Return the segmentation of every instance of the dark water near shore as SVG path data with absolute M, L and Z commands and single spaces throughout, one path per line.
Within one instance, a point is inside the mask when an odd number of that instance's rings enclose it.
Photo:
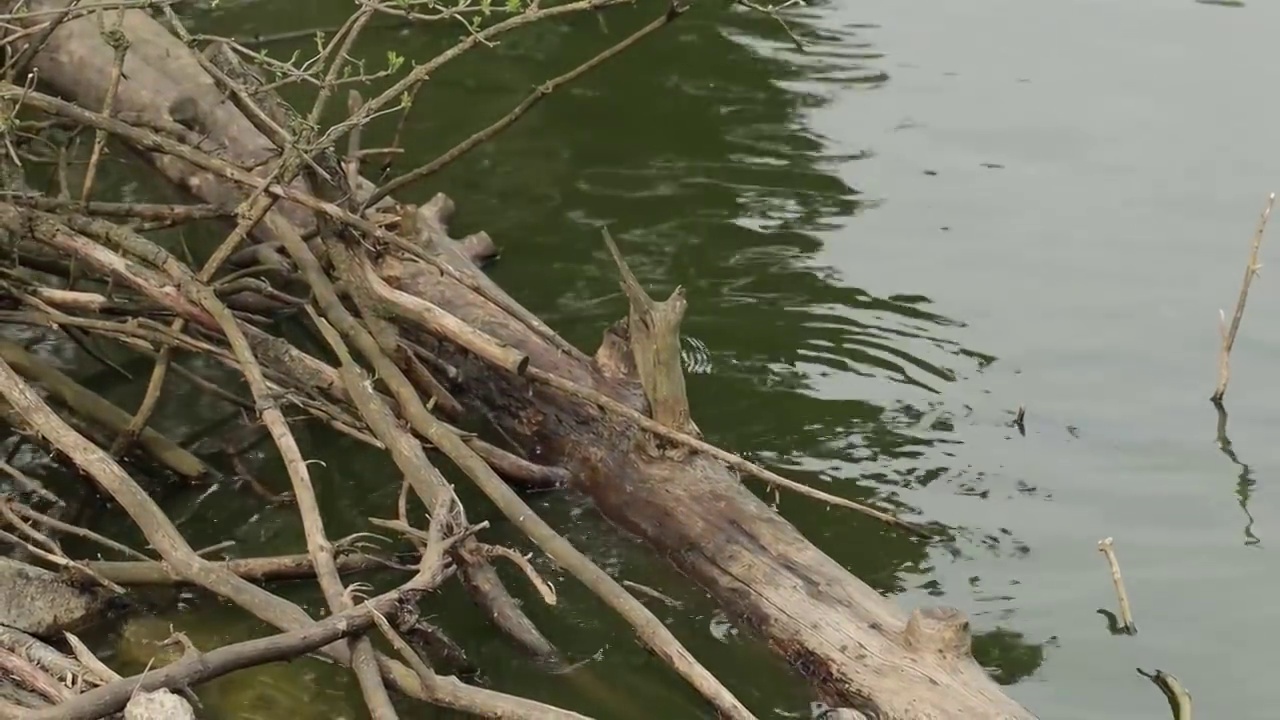
M 1280 474 L 1280 395 L 1268 371 L 1280 361 L 1279 292 L 1264 268 L 1237 344 L 1229 406 L 1233 459 L 1215 443 L 1216 414 L 1206 399 L 1215 381 L 1218 308 L 1231 312 L 1257 215 L 1280 167 L 1272 130 L 1275 5 L 1180 2 L 869 1 L 815 4 L 787 16 L 808 51 L 800 53 L 775 21 L 738 10 L 702 8 L 539 106 L 512 129 L 415 191 L 419 198 L 444 189 L 459 202 L 458 230 L 488 230 L 506 252 L 492 274 L 510 293 L 583 348 L 625 308 L 596 228 L 606 222 L 654 294 L 683 284 L 691 300 L 686 329 L 693 414 L 710 439 L 818 486 L 953 526 L 956 542 L 935 548 L 908 540 L 858 516 L 783 495 L 780 510 L 850 570 L 907 606 L 948 603 L 972 614 L 978 658 L 1044 719 L 1167 719 L 1165 698 L 1133 669 L 1167 669 L 1188 685 L 1204 718 L 1274 718 L 1277 563 L 1280 499 L 1267 482 Z M 513 582 L 542 628 L 575 659 L 596 658 L 582 674 L 551 676 L 514 653 L 454 589 L 425 609 L 467 646 L 495 688 L 537 697 L 602 718 L 706 717 L 706 709 L 599 604 L 564 577 L 559 607 L 546 608 Z M 448 68 L 419 96 L 408 147 L 413 158 L 430 158 L 504 113 L 535 84 L 569 68 L 659 12 L 655 6 L 536 27 Z M 541 496 L 537 507 L 616 576 L 656 587 L 686 603 L 657 613 L 761 718 L 809 717 L 809 699 L 793 676 L 665 564 L 603 522 L 579 497 Z M 392 516 L 399 477 L 382 457 L 305 432 L 323 466 L 313 466 L 332 536 L 365 529 L 367 516 Z M 262 510 L 244 494 L 222 491 L 185 501 L 177 516 L 196 546 L 234 537 L 243 555 L 302 550 L 301 531 L 293 508 Z M 349 675 L 310 661 L 298 664 L 282 699 L 267 692 L 229 702 L 220 717 L 282 717 L 309 702 L 317 717 L 360 718 L 364 712 Z M 350 2 L 305 3 L 225 2 L 202 16 L 199 30 L 243 35 L 338 23 Z M 1141 634 L 1112 637 L 1096 610 L 1116 603 L 1096 541 L 1114 535 Z M 236 611 L 202 605 L 164 620 L 221 643 L 260 631 Z M 371 31 L 362 52 L 378 63 L 388 49 L 421 61 L 457 33 Z M 208 420 L 195 394 L 168 399 L 162 416 L 188 429 Z M 472 499 L 471 518 L 495 523 L 495 538 L 517 538 L 494 511 Z M 1008 425 L 1020 403 L 1028 408 L 1025 438 Z M 259 455 L 259 471 L 278 488 L 288 481 Z M 403 717 L 440 717 L 433 709 L 406 706 Z M 290 594 L 318 609 L 317 597 L 299 586 Z

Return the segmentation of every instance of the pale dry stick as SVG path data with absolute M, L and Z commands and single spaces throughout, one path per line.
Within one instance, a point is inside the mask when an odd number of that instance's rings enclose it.
M 351 130 L 348 140 L 346 156 L 343 163 L 346 174 L 346 180 L 348 188 L 355 188 L 359 186 L 361 155 L 361 146 L 363 131 L 363 127 L 357 126 Z M 347 111 L 348 115 L 354 114 L 363 103 L 363 98 L 357 90 L 351 88 L 348 92 Z M 410 108 L 406 107 L 402 112 L 402 117 Z
M 230 210 L 217 205 L 201 203 L 181 203 L 173 204 L 95 201 L 84 202 L 41 195 L 33 195 L 0 190 L 0 200 L 22 206 L 53 212 L 65 211 L 113 217 L 125 220 L 170 220 L 178 222 L 186 222 L 208 219 L 223 218 L 233 215 Z
M 4 540 L 24 548 L 36 556 L 63 569 L 72 575 L 91 579 L 116 594 L 125 594 L 124 588 L 61 554 L 50 552 L 10 533 L 0 529 L 0 539 Z
M 164 667 L 127 678 L 115 679 L 100 687 L 77 696 L 67 698 L 56 707 L 31 712 L 30 717 L 35 719 L 86 720 L 111 714 L 123 706 L 137 690 L 151 691 L 163 688 L 180 688 L 216 678 L 236 670 L 295 658 L 341 638 L 357 634 L 370 625 L 372 613 L 377 609 L 393 611 L 406 595 L 417 595 L 429 589 L 425 580 L 430 574 L 425 568 L 414 580 L 365 604 L 297 630 L 237 643 L 206 652 L 188 650 L 181 659 Z
M 304 554 L 268 557 L 233 558 L 213 561 L 240 577 L 254 582 L 283 581 L 315 578 L 315 572 L 310 557 Z M 108 561 L 82 561 L 88 567 L 106 578 L 125 586 L 171 586 L 189 584 L 186 580 L 178 576 L 161 561 L 143 560 Z M 344 575 L 389 567 L 403 569 L 403 563 L 364 554 L 346 554 L 336 560 L 340 570 Z
M 629 580 L 622 580 L 621 584 L 626 587 L 658 600 L 669 606 L 677 609 L 683 606 L 680 602 L 661 592 L 648 586 Z
M 0 648 L 0 672 L 7 676 L 15 679 L 22 685 L 28 687 L 37 692 L 48 700 L 57 703 L 72 695 L 72 691 L 59 682 L 42 668 L 25 658 L 4 648 Z
M 93 3 L 92 7 L 82 8 L 76 12 L 79 17 L 99 10 L 132 9 L 150 9 L 160 5 L 168 4 L 175 0 L 104 0 Z M 9 8 L 9 12 L 0 13 L 0 22 L 8 22 L 49 17 L 59 17 L 65 13 L 65 8 L 33 9 L 26 6 L 30 3 L 20 3 L 17 7 Z M 73 0 L 72 5 L 80 4 Z
M 254 186 L 248 197 L 241 203 L 236 212 L 241 221 L 208 259 L 197 276 L 202 283 L 208 283 L 224 263 L 241 246 L 252 230 L 279 200 L 278 196 L 265 194 L 265 189 L 278 182 L 284 185 L 291 184 L 303 167 L 303 163 L 311 159 L 295 144 L 284 148 L 271 172 Z M 159 401 L 171 359 L 172 345 L 166 345 L 157 359 L 143 400 L 126 431 L 121 434 L 112 448 L 112 454 L 121 457 L 146 426 Z M 341 51 L 330 72 L 331 79 L 341 67 L 351 43 L 365 22 L 360 20 L 344 40 Z M 189 38 L 170 6 L 165 6 L 165 11 L 175 29 L 184 40 Z M 179 334 L 185 329 L 186 321 L 179 318 L 170 327 Z M 362 664 L 366 678 L 372 678 L 369 661 Z M 390 700 L 379 704 L 384 710 L 390 707 Z M 110 117 L 109 110 L 104 110 L 103 115 Z
M 87 669 L 79 662 L 35 637 L 12 627 L 0 626 L 0 646 L 36 665 L 52 676 L 60 678 L 83 678 Z
M 804 4 L 803 0 L 791 0 L 772 6 L 767 6 L 755 3 L 750 0 L 734 0 L 735 3 L 753 11 L 758 12 L 774 19 L 781 27 L 791 40 L 799 52 L 806 52 L 806 48 L 802 40 L 790 27 L 780 14 L 784 10 L 796 4 Z
M 374 391 L 371 378 L 356 363 L 340 333 L 346 333 L 360 352 L 370 359 L 374 371 L 393 392 L 408 397 L 420 402 L 416 391 L 369 330 L 345 309 L 319 264 L 295 232 L 288 236 L 289 253 L 297 258 L 299 268 L 312 286 L 317 302 L 329 320 L 308 308 L 313 322 L 339 359 L 341 376 L 349 397 L 372 433 L 382 441 L 408 484 L 427 507 L 434 508 L 445 498 L 453 503 L 460 522 L 465 522 L 465 513 L 451 485 L 427 458 L 421 442 L 403 427 L 387 400 Z M 477 541 L 469 540 L 458 544 L 457 550 L 464 583 L 480 603 L 487 608 L 498 626 L 537 658 L 554 659 L 559 652 L 517 606 L 490 565 L 469 550 Z M 345 256 L 347 249 L 335 248 L 334 258 Z
M 1138 631 L 1134 622 L 1129 601 L 1114 548 L 1113 538 L 1108 537 L 1098 542 L 1098 548 L 1105 556 L 1109 565 L 1113 581 L 1119 602 L 1121 630 L 1127 634 L 1133 635 Z
M 234 233 L 238 237 L 228 238 L 226 255 L 218 259 L 219 264 L 241 245 L 248 233 L 264 218 L 280 199 L 264 191 L 273 183 L 290 184 L 300 173 L 305 163 L 315 166 L 311 152 L 302 149 L 299 143 L 310 142 L 315 135 L 314 129 L 306 129 L 297 142 L 285 147 L 273 171 L 242 204 L 244 220 Z M 351 640 L 352 666 L 371 715 L 376 720 L 394 720 L 398 715 L 378 669 L 378 658 L 369 639 L 362 637 Z M 338 48 L 306 123 L 306 128 L 315 128 L 349 58 L 349 51 L 372 14 L 372 9 L 366 8 L 350 16 L 342 31 L 329 42 L 329 49 Z M 330 550 L 329 560 L 316 562 L 316 573 L 322 585 L 337 583 L 337 588 L 342 588 L 342 582 Z M 331 610 L 337 612 L 351 609 L 352 601 L 345 589 L 336 594 L 325 588 L 325 595 Z M 319 510 L 313 494 L 307 502 L 315 508 L 316 542 L 323 546 L 328 543 L 320 519 Z M 310 482 L 306 488 L 293 487 L 301 510 L 303 501 L 302 492 L 310 492 Z M 199 282 L 207 282 L 212 277 L 211 273 L 201 273 Z M 178 24 L 171 8 L 165 8 L 167 14 Z
M 122 679 L 122 677 L 96 657 L 88 647 L 75 635 L 69 632 L 64 632 L 64 637 L 70 647 L 75 658 L 88 670 L 94 675 L 98 685 L 102 685 Z
M 0 395 L 22 418 L 24 422 L 60 452 L 69 457 L 125 509 L 174 574 L 234 602 L 263 620 L 285 631 L 306 630 L 338 617 L 317 623 L 300 607 L 237 576 L 222 564 L 201 559 L 152 498 L 136 484 L 116 461 L 66 423 L 4 360 L 0 357 Z M 505 716 L 515 718 L 579 718 L 583 717 L 541 703 L 463 684 L 452 678 L 442 678 L 433 686 L 424 686 L 410 669 L 388 658 L 379 658 L 380 669 L 406 694 L 449 708 L 476 713 L 479 708 L 515 708 Z M 323 646 L 323 653 L 344 664 L 351 664 L 351 653 L 343 643 Z M 65 720 L 65 716 L 51 712 L 37 717 Z
M 341 333 L 347 333 L 359 351 L 366 355 L 400 406 L 400 413 L 416 433 L 435 446 L 471 478 L 498 508 L 549 556 L 572 574 L 629 622 L 642 641 L 698 690 L 721 714 L 731 718 L 754 718 L 748 709 L 680 643 L 667 627 L 596 564 L 578 550 L 539 516 L 451 429 L 432 416 L 403 373 L 380 349 L 376 341 L 364 326 L 354 322 L 317 259 L 294 229 L 282 220 L 270 216 L 266 222 L 275 224 L 288 252 L 312 288 L 317 303 Z
M 87 529 L 76 526 L 48 516 L 21 504 L 12 504 L 11 509 L 17 514 L 23 516 L 52 530 L 78 536 L 117 551 L 127 556 L 132 557 L 141 562 L 152 562 L 151 558 L 134 549 Z
M 19 344 L 0 339 L 0 356 L 25 376 L 39 383 L 66 407 L 81 416 L 104 428 L 118 430 L 127 426 L 129 415 L 118 407 L 74 381 L 51 365 L 23 349 Z M 210 468 L 201 460 L 161 434 L 147 429 L 139 438 L 143 449 L 158 462 L 182 477 L 193 480 L 210 476 Z
M 597 11 L 613 5 L 630 4 L 635 0 L 578 0 L 549 8 L 526 11 L 474 33 L 430 60 L 418 65 L 402 79 L 393 84 L 376 97 L 368 101 L 348 120 L 329 129 L 315 146 L 326 147 L 338 142 L 352 127 L 365 125 L 370 117 L 390 103 L 400 101 L 406 92 L 414 89 L 443 66 L 477 45 L 488 42 L 498 35 L 525 25 L 553 17 L 587 11 Z
M 532 565 L 529 558 L 507 547 L 494 545 L 482 545 L 481 548 L 486 556 L 492 558 L 503 558 L 515 565 L 524 573 L 539 592 L 547 605 L 557 605 L 557 596 L 553 585 L 542 577 Z
M 335 562 L 332 545 L 328 539 L 306 462 L 275 397 L 271 392 L 259 363 L 240 323 L 210 287 L 185 265 L 157 247 L 151 261 L 180 288 L 180 292 L 212 318 L 225 337 L 241 369 L 257 407 L 259 416 L 279 451 L 289 477 L 301 518 L 308 551 L 314 559 L 318 582 L 332 611 L 339 612 L 350 607 L 351 600 L 347 595 Z M 376 657 L 368 640 L 361 638 L 353 641 L 353 667 L 375 719 L 386 720 L 397 717 L 381 678 L 377 676 Z M 100 227 L 102 236 L 128 246 L 133 235 L 117 228 Z M 272 198 L 264 196 L 258 202 L 275 202 Z
M 391 626 L 389 622 L 375 609 L 372 613 L 372 619 L 384 636 L 396 651 L 400 654 L 411 669 L 417 674 L 424 685 L 429 685 L 435 681 L 437 676 L 433 669 L 409 646 Z
M 102 114 L 107 117 L 112 116 L 120 82 L 123 75 L 123 67 L 130 45 L 129 37 L 121 30 L 126 10 L 119 8 L 115 26 L 109 30 L 102 28 L 103 41 L 114 50 L 114 59 L 106 96 L 103 105 Z M 96 131 L 87 168 L 81 195 L 81 203 L 87 203 L 91 196 L 96 174 L 108 133 L 101 129 Z M 100 23 L 105 10 L 99 11 L 98 18 Z
M 1225 314 L 1220 311 L 1220 329 L 1222 345 L 1219 357 L 1219 373 L 1218 384 L 1210 400 L 1216 404 L 1221 404 L 1226 392 L 1230 374 L 1229 362 L 1230 356 L 1242 319 L 1251 282 L 1261 267 L 1258 260 L 1260 246 L 1271 211 L 1275 201 L 1276 195 L 1273 191 L 1269 196 L 1252 241 L 1250 256 L 1244 275 L 1238 300 L 1230 326 L 1226 325 Z
M 445 275 L 467 287 L 521 321 L 535 333 L 565 353 L 581 354 L 529 311 L 513 301 L 484 276 L 474 277 L 458 270 L 425 250 L 416 243 L 387 231 L 373 223 L 333 203 L 322 200 L 288 185 L 273 182 L 267 190 L 272 196 L 291 201 L 332 218 L 340 224 L 360 230 L 369 237 L 388 243 L 437 269 Z M 109 118 L 45 94 L 32 91 L 9 84 L 0 84 L 0 100 L 17 99 L 28 105 L 90 127 L 103 128 L 142 149 L 171 155 L 224 178 L 251 188 L 261 187 L 262 178 L 228 162 L 148 130 L 135 127 L 115 119 Z M 583 7 L 596 3 L 602 6 L 631 0 L 588 0 Z M 571 3 L 545 11 L 577 7 L 580 3 Z
M 341 80 L 341 72 L 356 39 L 374 14 L 375 6 L 366 5 L 349 17 L 344 26 L 334 38 L 334 42 L 342 36 L 342 43 L 337 52 L 306 120 L 306 124 L 310 129 L 318 127 L 327 104 Z M 307 141 L 313 140 L 314 131 L 309 131 Z M 331 47 L 335 44 L 331 42 Z
M 574 80 L 619 54 L 676 19 L 689 9 L 690 5 L 672 3 L 667 12 L 621 41 L 611 46 L 568 72 L 544 82 L 499 120 L 479 131 L 425 165 L 386 182 L 362 202 L 362 208 L 368 208 L 401 187 L 428 177 L 450 163 L 495 136 L 522 116 L 537 103 L 551 94 L 560 87 Z
M 38 531 L 13 511 L 11 502 L 8 498 L 0 497 L 0 517 L 21 534 L 47 551 L 57 555 L 65 555 L 61 547 L 51 538 Z
M 91 332 L 100 334 L 131 349 L 154 357 L 158 355 L 151 344 L 165 345 L 175 343 L 187 350 L 208 356 L 233 369 L 239 367 L 232 355 L 221 348 L 185 335 L 171 335 L 168 327 L 146 320 L 139 323 L 134 319 L 125 324 L 69 316 L 36 300 L 33 304 L 41 308 L 40 313 L 20 312 L 0 312 L 0 322 L 13 322 L 62 329 L 68 326 L 84 328 Z M 378 440 L 357 429 L 359 422 L 334 405 L 317 399 L 299 396 L 295 398 L 300 407 L 318 420 L 340 432 L 379 449 L 385 448 Z M 272 392 L 281 392 L 298 385 L 298 379 L 274 370 Z M 173 368 L 206 389 L 210 389 L 210 384 L 176 363 Z M 254 409 L 252 403 L 220 393 L 224 398 L 248 410 Z M 116 409 L 124 422 L 116 423 L 111 417 L 106 420 L 111 426 L 123 428 L 128 421 L 128 414 Z M 254 341 L 275 340 L 274 336 L 261 334 L 253 336 Z M 493 455 L 501 463 L 515 456 Z M 512 464 L 511 469 L 518 472 L 529 469 Z M 49 495 L 49 499 L 58 504 L 63 504 L 55 496 Z M 297 353 L 309 361 L 314 359 L 308 355 Z M 301 392 L 307 392 L 307 386 L 304 380 Z M 141 437 L 145 439 L 150 430 L 145 430 Z M 37 382 L 45 382 L 41 377 L 36 377 Z M 173 446 L 186 454 L 185 449 Z

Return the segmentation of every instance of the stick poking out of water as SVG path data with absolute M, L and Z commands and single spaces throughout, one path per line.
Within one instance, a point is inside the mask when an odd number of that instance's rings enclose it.
M 1192 712 L 1191 695 L 1175 676 L 1158 669 L 1153 672 L 1148 672 L 1138 668 L 1137 672 L 1156 684 L 1166 696 L 1169 702 L 1173 715 L 1174 720 L 1192 720 Z
M 1226 323 L 1225 313 L 1220 312 L 1220 330 L 1222 342 L 1219 359 L 1219 377 L 1217 386 L 1210 400 L 1216 404 L 1220 404 L 1225 394 L 1229 380 L 1229 356 L 1241 323 L 1251 282 L 1261 266 L 1258 261 L 1259 248 L 1277 194 L 1272 192 L 1269 197 L 1253 239 L 1249 261 L 1246 268 L 1237 304 L 1230 325 Z
M 1113 545 L 1113 538 L 1109 537 L 1098 542 L 1098 548 L 1105 556 L 1109 564 L 1119 603 L 1121 630 L 1127 634 L 1136 634 L 1137 630 L 1132 614 L 1127 594 Z

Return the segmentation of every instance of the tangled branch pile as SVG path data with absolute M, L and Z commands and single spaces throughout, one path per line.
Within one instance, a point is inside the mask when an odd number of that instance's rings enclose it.
M 359 1 L 351 17 L 307 60 L 281 63 L 229 39 L 192 36 L 169 3 L 26 0 L 6 15 L 8 59 L 0 89 L 4 125 L 0 321 L 57 332 L 89 352 L 102 342 L 155 360 L 144 401 L 124 411 L 38 360 L 18 342 L 0 339 L 0 397 L 6 422 L 86 478 L 86 493 L 104 493 L 135 522 L 150 547 L 136 550 L 83 529 L 61 498 L 10 461 L 1 465 L 15 488 L 0 506 L 3 540 L 22 549 L 20 559 L 55 568 L 93 598 L 125 593 L 130 585 L 181 581 L 217 595 L 281 630 L 278 636 L 201 651 L 139 678 L 121 679 L 73 640 L 69 656 L 19 632 L 0 640 L 0 669 L 26 689 L 0 708 L 7 717 L 89 718 L 183 704 L 169 692 L 239 669 L 315 651 L 352 667 L 372 718 L 395 718 L 392 693 L 486 717 L 581 717 L 573 713 L 440 675 L 400 636 L 416 626 L 414 607 L 455 576 L 507 636 L 533 655 L 555 661 L 559 654 L 522 611 L 493 570 L 493 560 L 515 562 L 547 604 L 556 594 L 520 551 L 488 543 L 434 463 L 440 455 L 461 470 L 530 541 L 630 623 L 639 639 L 726 717 L 754 717 L 639 601 L 535 514 L 515 488 L 571 487 L 588 495 L 604 515 L 648 542 L 793 663 L 826 701 L 877 718 L 1029 718 L 972 662 L 965 619 L 950 609 L 919 609 L 909 617 L 832 561 L 742 485 L 749 476 L 872 516 L 904 533 L 924 530 L 889 515 L 788 481 L 704 441 L 690 414 L 678 352 L 683 293 L 658 303 L 645 294 L 608 236 L 630 308 L 590 357 L 566 342 L 478 270 L 497 250 L 487 234 L 450 237 L 451 200 L 440 194 L 419 205 L 393 198 L 496 134 L 557 88 L 678 19 L 686 6 L 652 6 L 653 21 L 569 73 L 545 82 L 507 115 L 429 163 L 386 180 L 397 147 L 365 148 L 360 131 L 375 118 L 397 115 L 401 128 L 422 82 L 466 52 L 482 52 L 506 32 L 584 12 L 603 12 L 625 0 L 440 7 L 426 0 Z M 211 561 L 193 548 L 138 479 L 149 465 L 198 482 L 223 480 L 204 459 L 149 426 L 159 401 L 177 376 L 265 430 L 287 470 L 306 540 L 306 557 Z M 331 540 L 294 430 L 301 422 L 322 424 L 387 453 L 401 474 L 367 481 L 402 484 L 396 519 L 369 521 L 415 548 L 400 586 L 364 600 L 342 573 L 378 565 L 357 540 Z M 370 72 L 350 51 L 362 31 L 388 20 L 464 30 L 456 43 L 431 60 Z M 101 158 L 127 149 L 198 201 L 185 206 L 95 201 Z M 230 231 L 202 263 L 159 241 L 156 232 L 187 223 L 218 223 Z M 330 613 L 320 621 L 259 583 L 313 573 Z M 63 553 L 59 535 L 90 538 L 120 560 L 92 561 Z M 276 94 L 285 84 L 310 89 L 311 107 L 295 111 Z M 183 354 L 203 357 L 207 374 L 175 362 Z M 47 166 L 51 190 L 37 193 L 29 183 Z M 373 647 L 375 625 L 400 659 Z M 324 353 L 286 339 L 308 332 Z M 346 101 L 345 119 L 326 125 L 338 101 Z M 386 88 L 367 101 L 360 94 L 375 80 Z M 505 439 L 501 448 L 458 427 Z M 85 158 L 73 149 L 81 136 L 92 139 Z M 244 442 L 216 449 L 234 460 Z

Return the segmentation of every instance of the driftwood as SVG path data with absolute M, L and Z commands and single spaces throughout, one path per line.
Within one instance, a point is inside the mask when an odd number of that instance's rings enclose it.
M 794 483 L 707 443 L 692 417 L 678 355 L 684 294 L 657 303 L 641 288 L 612 239 L 606 240 L 620 273 L 629 308 L 591 357 L 572 347 L 486 277 L 476 264 L 494 251 L 486 235 L 455 240 L 448 232 L 454 204 L 443 194 L 418 207 L 390 200 L 389 189 L 408 187 L 402 178 L 377 188 L 360 175 L 359 127 L 461 53 L 530 22 L 618 4 L 619 0 L 583 0 L 540 10 L 536 3 L 472 33 L 368 102 L 351 94 L 348 121 L 324 130 L 318 125 L 356 36 L 382 6 L 365 3 L 323 50 L 316 102 L 307 114 L 257 99 L 254 74 L 221 44 L 199 49 L 167 5 L 164 25 L 142 10 L 101 6 L 87 14 L 66 0 L 31 0 L 15 40 L 14 69 L 32 69 L 58 97 L 22 85 L 22 76 L 0 82 L 0 102 L 95 130 L 96 141 L 83 185 L 87 195 L 105 136 L 128 145 L 170 181 L 208 205 L 197 214 L 230 216 L 236 226 L 203 267 L 191 266 L 145 236 L 144 229 L 89 212 L 89 206 L 18 196 L 0 204 L 0 229 L 13 247 L 37 248 L 43 273 L 64 264 L 100 284 L 37 290 L 8 280 L 0 293 L 20 308 L 10 319 L 92 334 L 157 357 L 145 401 L 121 431 L 119 409 L 96 420 L 114 422 L 119 437 L 107 452 L 74 428 L 28 384 L 57 385 L 12 353 L 0 354 L 0 396 L 27 431 L 75 465 L 129 514 L 163 561 L 164 577 L 218 594 L 286 632 L 273 640 L 294 655 L 314 649 L 353 667 L 373 717 L 394 718 L 389 690 L 481 716 L 577 717 L 568 712 L 439 677 L 380 621 L 405 664 L 376 653 L 365 632 L 381 599 L 357 604 L 315 501 L 305 459 L 280 408 L 283 394 L 325 424 L 386 450 L 403 477 L 399 519 L 377 522 L 416 546 L 421 558 L 415 593 L 433 586 L 421 574 L 456 571 L 475 599 L 510 637 L 537 656 L 557 660 L 557 652 L 519 608 L 492 570 L 493 557 L 514 561 L 550 604 L 556 596 L 521 554 L 488 546 L 426 451 L 436 449 L 462 470 L 529 539 L 630 623 L 641 642 L 670 665 L 724 717 L 754 717 L 638 600 L 540 519 L 494 469 L 572 483 L 609 519 L 649 543 L 792 663 L 825 701 L 881 720 L 1032 718 L 972 660 L 968 621 L 954 609 L 925 608 L 906 614 L 823 553 L 744 485 L 747 476 L 849 508 L 911 533 L 925 530 L 889 514 Z M 264 425 L 287 468 L 307 539 L 306 569 L 316 575 L 332 614 L 321 621 L 245 578 L 262 576 L 200 556 L 117 460 L 123 448 L 157 446 L 147 426 L 176 348 L 201 352 L 243 377 L 251 410 Z M 251 308 L 298 309 L 304 295 L 305 312 L 295 314 L 330 346 L 335 362 L 311 355 L 260 328 Z M 145 689 L 176 686 L 277 655 L 240 656 L 232 645 L 147 677 Z M 93 717 L 121 708 L 120 685 L 113 683 L 50 708 L 42 717 Z M 487 418 L 524 456 L 482 444 L 435 416 L 464 410 Z M 684 6 L 656 8 L 653 22 L 577 70 L 544 85 L 537 97 L 679 18 Z M 522 108 L 407 177 L 424 177 L 518 118 Z M 123 292 L 136 307 L 162 308 L 168 323 L 138 313 L 126 324 L 103 314 Z M 161 581 L 155 566 L 136 559 L 135 582 Z M 411 496 L 427 511 L 429 531 L 414 529 Z M 109 564 L 75 563 L 107 582 Z M 346 135 L 350 142 L 342 160 L 333 149 Z

